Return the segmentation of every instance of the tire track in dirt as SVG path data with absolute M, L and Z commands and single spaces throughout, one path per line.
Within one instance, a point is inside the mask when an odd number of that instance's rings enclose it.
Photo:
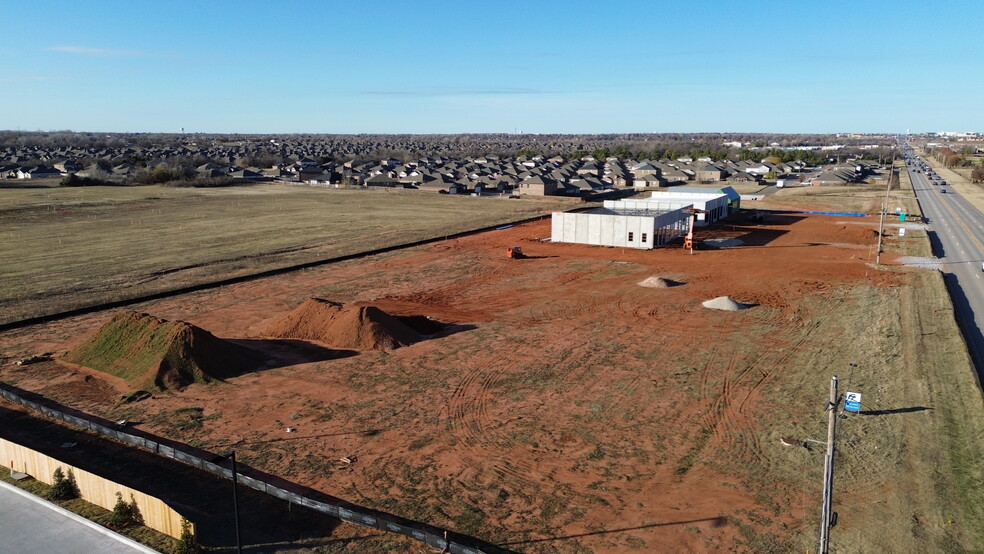
M 732 352 L 728 359 L 727 364 L 720 372 L 722 380 L 720 387 L 712 386 L 708 375 L 701 377 L 701 393 L 704 398 L 711 399 L 710 403 L 703 411 L 701 419 L 704 429 L 709 429 L 714 443 L 709 442 L 707 446 L 713 445 L 727 445 L 732 453 L 746 459 L 750 458 L 757 462 L 763 460 L 759 449 L 755 447 L 754 433 L 748 432 L 755 428 L 750 418 L 736 407 L 737 401 L 745 387 L 741 385 L 748 374 L 752 372 L 753 366 L 740 363 L 738 352 Z M 709 362 L 706 373 L 716 369 L 713 363 Z
M 588 318 L 607 318 L 611 320 L 624 322 L 623 316 L 628 316 L 638 321 L 646 322 L 661 312 L 660 304 L 643 303 L 638 294 L 633 295 L 629 292 L 622 292 L 613 295 L 589 297 L 575 304 L 555 302 L 548 302 L 538 310 L 531 308 L 528 316 L 521 320 L 520 324 L 539 325 L 560 319 L 573 321 Z
M 488 443 L 492 440 L 487 431 L 494 426 L 494 421 L 489 414 L 488 407 L 489 400 L 492 396 L 492 389 L 506 369 L 505 356 L 501 355 L 480 361 L 473 367 L 465 372 L 461 381 L 456 387 L 448 401 L 447 407 L 448 425 L 454 435 L 469 452 L 478 453 L 482 451 L 481 446 Z
M 782 347 L 772 348 L 755 358 L 755 363 L 748 369 L 755 369 L 758 373 L 758 379 L 744 391 L 744 395 L 738 403 L 734 417 L 736 421 L 741 421 L 749 429 L 754 423 L 754 414 L 750 402 L 760 394 L 763 387 L 769 382 L 773 374 L 771 368 L 781 368 L 808 346 L 815 332 L 819 330 L 834 312 L 839 302 L 829 298 L 819 304 L 822 309 L 812 314 L 805 326 L 780 325 L 781 331 L 776 337 Z M 758 433 L 744 433 L 741 437 L 744 444 L 738 446 L 739 450 L 751 451 L 756 454 L 757 459 L 762 460 L 761 454 L 764 450 Z
M 521 487 L 542 486 L 544 477 L 548 478 L 556 475 L 557 468 L 550 469 L 545 473 L 538 465 L 523 459 L 508 458 L 503 456 L 495 456 L 489 467 L 500 479 L 507 480 L 511 480 Z
M 513 364 L 506 356 L 502 355 L 482 360 L 467 371 L 449 399 L 447 404 L 448 426 L 469 457 L 485 460 L 484 464 L 500 479 L 509 480 L 521 486 L 541 486 L 544 475 L 553 476 L 562 468 L 556 467 L 540 468 L 541 464 L 525 459 L 497 455 L 489 456 L 490 451 L 505 449 L 509 446 L 497 431 L 499 425 L 489 411 L 489 401 L 494 395 L 493 389 L 503 375 Z
M 540 325 L 560 319 L 573 320 L 580 319 L 586 314 L 596 315 L 596 310 L 608 302 L 608 298 L 592 297 L 575 304 L 563 303 L 559 301 L 552 301 L 545 303 L 537 312 L 537 307 L 531 307 L 529 315 L 519 321 L 519 325 Z
M 700 450 L 704 450 L 713 445 L 719 445 L 733 455 L 752 462 L 765 462 L 761 440 L 755 429 L 754 411 L 751 403 L 773 376 L 772 368 L 778 368 L 787 363 L 809 343 L 813 335 L 832 314 L 838 302 L 828 299 L 821 303 L 822 310 L 813 314 L 806 326 L 791 326 L 778 322 L 781 329 L 774 342 L 777 346 L 755 356 L 747 363 L 739 360 L 737 352 L 732 352 L 726 364 L 719 363 L 721 346 L 714 347 L 698 379 L 701 398 L 708 402 L 701 415 L 702 428 L 710 430 L 712 439 Z M 719 386 L 710 382 L 712 372 L 722 380 Z

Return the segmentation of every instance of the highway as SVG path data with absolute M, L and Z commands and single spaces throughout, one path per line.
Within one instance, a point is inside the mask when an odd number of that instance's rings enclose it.
M 960 196 L 948 185 L 933 185 L 924 173 L 915 173 L 915 165 L 909 165 L 907 169 L 923 214 L 929 221 L 928 231 L 934 253 L 942 262 L 942 272 L 955 309 L 955 315 L 966 342 L 980 382 L 984 382 L 984 336 L 981 331 L 984 320 L 984 241 L 984 215 Z

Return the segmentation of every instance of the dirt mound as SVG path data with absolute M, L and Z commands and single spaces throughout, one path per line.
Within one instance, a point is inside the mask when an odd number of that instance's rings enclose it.
M 727 296 L 722 296 L 703 302 L 702 304 L 705 308 L 729 311 L 737 311 L 747 309 L 747 305 L 738 302 Z
M 262 355 L 247 348 L 227 342 L 198 327 L 182 321 L 169 321 L 144 313 L 128 311 L 117 315 L 94 335 L 65 354 L 62 359 L 68 362 L 92 368 L 122 378 L 130 385 L 138 389 L 179 389 L 194 382 L 210 382 L 254 369 L 262 362 Z
M 668 288 L 681 285 L 682 283 L 666 278 L 654 276 L 646 279 L 638 283 L 639 286 L 650 288 Z
M 283 318 L 273 323 L 263 331 L 263 335 L 272 337 L 314 340 L 335 348 L 362 350 L 392 350 L 421 340 L 421 335 L 399 320 L 374 306 L 357 304 L 348 306 L 318 298 L 311 298 Z

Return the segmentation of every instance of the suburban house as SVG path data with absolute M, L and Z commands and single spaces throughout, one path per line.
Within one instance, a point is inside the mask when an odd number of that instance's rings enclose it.
M 650 162 L 645 161 L 636 164 L 631 167 L 630 170 L 634 180 L 639 180 L 648 175 L 661 176 L 661 170 Z
M 732 183 L 756 183 L 760 181 L 761 175 L 749 173 L 744 171 L 739 171 L 731 175 L 729 175 L 726 179 L 727 182 Z
M 547 177 L 537 176 L 533 176 L 519 183 L 518 193 L 523 195 L 538 196 L 555 195 L 558 189 L 557 182 Z
M 73 174 L 83 170 L 84 166 L 80 162 L 73 160 L 66 160 L 59 163 L 54 164 L 54 168 L 58 170 L 63 173 Z
M 365 180 L 365 186 L 370 187 L 402 187 L 403 185 L 398 177 L 388 172 L 383 172 L 371 176 Z
M 41 166 L 30 168 L 20 168 L 17 172 L 17 179 L 34 179 L 58 177 L 62 176 L 61 172 L 53 168 Z
M 696 177 L 699 182 L 714 182 L 723 180 L 727 176 L 727 172 L 722 168 L 716 165 L 708 163 L 696 171 Z
M 637 190 L 641 190 L 649 188 L 658 188 L 667 186 L 667 180 L 658 174 L 648 173 L 636 178 L 633 181 L 633 187 Z

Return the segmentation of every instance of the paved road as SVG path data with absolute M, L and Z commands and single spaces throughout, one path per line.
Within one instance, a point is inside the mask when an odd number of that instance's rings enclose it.
M 89 553 L 112 554 L 151 554 L 155 551 L 103 528 L 98 525 L 1 481 L 0 484 L 0 553 L 35 554 L 72 554 Z
M 966 201 L 950 187 L 932 185 L 924 174 L 914 172 L 913 168 L 909 168 L 909 176 L 924 215 L 929 219 L 929 232 L 934 252 L 943 262 L 943 273 L 955 310 L 956 317 L 966 341 L 980 380 L 984 383 L 984 337 L 981 330 L 984 325 L 984 247 L 984 214 Z

